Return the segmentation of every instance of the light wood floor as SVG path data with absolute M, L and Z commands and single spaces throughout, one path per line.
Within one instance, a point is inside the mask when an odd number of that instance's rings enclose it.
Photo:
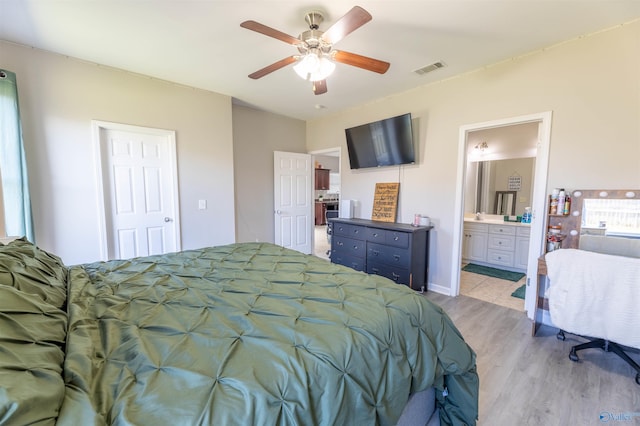
M 572 425 L 596 425 L 604 423 L 623 425 L 640 425 L 640 385 L 635 384 L 635 371 L 614 354 L 597 349 L 589 349 L 578 352 L 580 359 L 577 363 L 569 360 L 568 356 L 571 346 L 582 343 L 583 339 L 568 334 L 564 342 L 556 338 L 557 329 L 543 326 L 536 337 L 531 337 L 531 322 L 524 313 L 463 295 L 454 298 L 427 291 L 424 296 L 442 306 L 452 319 L 470 346 L 476 351 L 478 371 L 480 380 L 479 417 L 478 425 L 496 426 L 527 425 L 561 426 Z M 640 353 L 629 354 L 636 362 L 640 362 Z
M 327 252 L 330 248 L 330 245 L 327 238 L 326 225 L 322 225 L 320 226 L 315 226 L 314 245 L 314 255 L 321 258 L 329 260 Z

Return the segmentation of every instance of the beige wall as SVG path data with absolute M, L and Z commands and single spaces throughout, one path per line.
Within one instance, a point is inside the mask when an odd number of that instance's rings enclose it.
M 456 211 L 454 206 L 460 126 L 547 111 L 553 111 L 548 181 L 547 188 L 640 188 L 640 20 L 633 23 L 568 42 L 474 72 L 397 95 L 335 115 L 307 123 L 307 142 L 309 150 L 318 150 L 335 146 L 337 140 L 344 144 L 344 128 L 411 111 L 418 124 L 418 165 L 354 171 L 349 170 L 347 155 L 343 157 L 341 197 L 359 200 L 358 217 L 370 217 L 374 183 L 401 181 L 398 221 L 408 223 L 414 213 L 428 214 L 436 228 L 432 234 L 430 283 L 442 292 L 451 288 L 451 264 L 460 260 L 451 258 Z
M 234 242 L 234 192 L 231 97 L 181 86 L 17 45 L 0 42 L 0 55 L 3 67 L 17 74 L 25 147 L 29 170 L 36 239 L 39 246 L 60 255 L 67 264 L 94 261 L 99 258 L 97 196 L 91 123 L 93 119 L 176 131 L 182 241 L 182 249 Z M 199 198 L 208 200 L 208 210 L 197 210 Z
M 305 143 L 306 122 L 246 107 L 233 105 L 233 114 L 236 214 L 236 233 L 238 242 L 259 241 L 274 242 L 273 151 L 307 153 Z

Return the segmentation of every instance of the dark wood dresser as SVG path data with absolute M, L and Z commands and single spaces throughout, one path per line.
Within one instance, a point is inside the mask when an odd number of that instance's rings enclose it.
M 405 224 L 382 222 L 363 219 L 347 219 L 337 218 L 330 219 L 332 232 L 330 258 L 333 263 L 344 265 L 360 271 L 383 276 L 401 284 L 405 284 L 413 289 L 422 291 L 426 290 L 428 283 L 429 257 L 429 233 L 433 226 L 413 226 Z

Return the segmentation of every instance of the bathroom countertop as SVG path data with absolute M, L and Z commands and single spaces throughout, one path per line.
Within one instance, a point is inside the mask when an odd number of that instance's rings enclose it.
M 525 227 L 530 227 L 531 225 L 530 223 L 526 223 L 506 221 L 504 219 L 502 216 L 494 215 L 487 215 L 478 221 L 475 217 L 475 215 L 465 215 L 464 222 L 471 223 L 477 223 L 482 224 L 480 223 L 503 225 L 507 225 Z

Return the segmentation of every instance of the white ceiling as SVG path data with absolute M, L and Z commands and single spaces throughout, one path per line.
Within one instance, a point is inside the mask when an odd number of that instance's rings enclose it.
M 312 93 L 311 84 L 300 79 L 289 66 L 257 80 L 248 79 L 248 74 L 298 52 L 291 45 L 240 27 L 240 22 L 251 19 L 296 37 L 308 28 L 303 16 L 310 10 L 321 10 L 325 15 L 325 22 L 319 29 L 325 30 L 356 4 L 337 0 L 307 1 L 223 0 L 0 0 L 0 39 L 231 96 L 238 102 L 299 119 L 309 119 L 332 113 L 541 49 L 545 47 L 637 19 L 640 15 L 640 0 L 415 0 L 363 0 L 356 3 L 372 14 L 373 20 L 338 42 L 335 48 L 391 62 L 391 66 L 387 74 L 381 75 L 339 63 L 333 75 L 327 79 L 328 93 L 316 96 Z M 445 62 L 446 67 L 421 77 L 412 71 L 437 61 Z

